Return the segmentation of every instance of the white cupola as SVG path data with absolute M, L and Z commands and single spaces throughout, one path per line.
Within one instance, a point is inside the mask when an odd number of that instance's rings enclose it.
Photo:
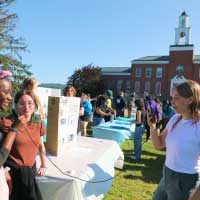
M 190 38 L 191 32 L 191 28 L 189 24 L 189 17 L 186 13 L 185 10 L 184 13 L 183 11 L 180 17 L 179 15 L 179 24 L 178 28 L 175 28 L 175 45 L 190 45 Z

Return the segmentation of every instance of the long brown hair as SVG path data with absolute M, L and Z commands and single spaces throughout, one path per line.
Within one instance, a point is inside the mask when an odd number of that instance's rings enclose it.
M 200 120 L 200 85 L 196 82 L 192 80 L 188 80 L 184 82 L 179 84 L 174 88 L 178 93 L 181 96 L 185 98 L 192 98 L 192 101 L 190 105 L 189 103 L 189 109 L 192 115 L 194 123 Z M 174 124 L 173 127 L 174 128 L 181 119 L 182 117 L 181 115 Z
M 25 78 L 22 84 L 22 89 L 24 90 L 28 90 L 28 88 L 27 88 L 30 84 L 31 87 L 38 86 L 39 82 L 33 77 L 27 77 L 29 78 Z
M 66 96 L 67 96 L 67 94 L 70 88 L 71 90 L 72 88 L 74 95 L 75 96 L 76 96 L 76 92 L 77 94 L 75 87 L 71 85 L 67 85 L 63 90 L 63 95 Z

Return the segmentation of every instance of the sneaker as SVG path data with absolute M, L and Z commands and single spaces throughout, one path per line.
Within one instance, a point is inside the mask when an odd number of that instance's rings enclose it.
M 141 159 L 136 158 L 136 156 L 131 156 L 131 159 L 135 161 L 139 161 Z

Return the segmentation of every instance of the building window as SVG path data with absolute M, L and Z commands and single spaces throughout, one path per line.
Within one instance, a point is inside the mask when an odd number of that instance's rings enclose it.
M 130 92 L 130 80 L 127 80 L 126 83 L 126 93 L 129 94 Z
M 123 81 L 122 80 L 118 80 L 117 83 L 117 92 L 118 92 L 122 89 L 122 85 Z
M 114 90 L 114 86 L 115 86 L 114 80 L 109 80 L 111 81 L 107 81 L 108 85 L 108 88 L 112 90 Z
M 148 81 L 145 82 L 145 87 L 144 92 L 149 94 L 150 92 L 150 82 Z
M 135 91 L 136 95 L 138 93 L 140 93 L 140 81 L 135 81 Z
M 155 87 L 155 94 L 158 96 L 162 95 L 161 94 L 161 82 L 156 82 Z
M 142 68 L 138 67 L 136 69 L 136 77 L 141 77 L 142 75 Z
M 162 78 L 163 70 L 163 68 L 162 67 L 158 67 L 156 70 L 156 78 Z
M 176 71 L 178 74 L 182 74 L 184 71 L 184 66 L 183 65 L 179 65 L 176 67 Z
M 150 68 L 146 68 L 146 77 L 151 77 L 152 73 L 152 69 Z

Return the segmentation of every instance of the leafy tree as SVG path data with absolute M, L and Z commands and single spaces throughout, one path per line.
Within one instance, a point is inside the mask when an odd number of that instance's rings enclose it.
M 102 74 L 101 69 L 100 67 L 90 64 L 86 66 L 81 67 L 83 68 L 77 69 L 75 70 L 73 75 L 68 78 L 68 82 L 66 83 L 69 85 L 73 85 L 76 89 L 79 96 L 81 91 L 82 91 L 86 93 L 91 93 L 89 94 L 93 97 L 103 92 L 104 88 L 104 85 L 102 79 Z
M 23 38 L 17 38 L 12 35 L 16 26 L 17 15 L 12 13 L 13 14 L 9 13 L 8 8 L 15 0 L 0 0 L 0 70 L 8 70 L 12 72 L 15 76 L 14 77 L 14 90 L 18 90 L 19 86 L 25 77 L 33 75 L 32 74 L 29 70 L 30 66 L 22 63 L 22 59 L 19 52 L 23 52 L 27 51 L 27 46 L 25 43 Z

